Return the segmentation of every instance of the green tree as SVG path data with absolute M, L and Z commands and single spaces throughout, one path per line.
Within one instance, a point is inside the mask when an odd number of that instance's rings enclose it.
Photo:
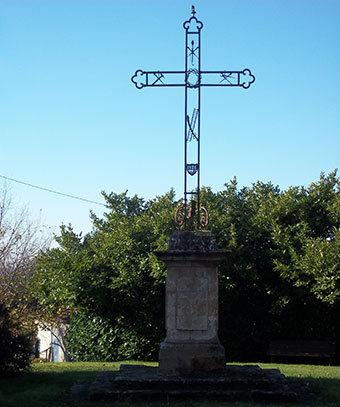
M 22 326 L 17 319 L 12 317 L 9 309 L 4 304 L 0 303 L 0 377 L 7 377 L 11 375 L 17 374 L 28 368 L 33 350 L 34 342 L 35 339 L 33 330 Z
M 337 315 L 340 311 L 338 293 L 339 285 L 339 271 L 337 246 L 338 236 L 336 231 L 339 227 L 339 181 L 334 172 L 327 176 L 321 175 L 319 182 L 311 184 L 308 188 L 292 187 L 285 191 L 281 191 L 270 183 L 266 184 L 258 182 L 250 187 L 239 190 L 235 178 L 221 193 L 213 194 L 208 188 L 203 192 L 202 202 L 208 202 L 212 229 L 217 238 L 220 248 L 231 248 L 232 252 L 225 264 L 220 267 L 220 321 L 221 339 L 233 360 L 255 360 L 263 357 L 269 340 L 275 338 L 339 338 L 340 326 Z
M 126 193 L 104 195 L 109 210 L 101 220 L 92 214 L 94 232 L 84 237 L 75 235 L 71 227 L 63 227 L 57 240 L 60 246 L 44 253 L 37 260 L 37 271 L 32 282 L 32 287 L 38 295 L 40 304 L 52 314 L 56 314 L 64 307 L 77 308 L 68 336 L 69 345 L 72 357 L 90 360 L 105 360 L 123 357 L 140 358 L 156 357 L 157 347 L 164 335 L 164 292 L 165 270 L 163 265 L 159 263 L 153 252 L 167 247 L 168 238 L 173 230 L 172 215 L 175 207 L 174 192 L 147 202 L 137 197 L 129 198 Z
M 313 183 L 306 189 L 302 190 L 300 200 L 294 199 L 296 221 L 287 225 L 277 222 L 274 237 L 276 241 L 284 250 L 285 256 L 276 256 L 275 269 L 280 272 L 282 277 L 290 280 L 297 287 L 304 287 L 318 299 L 332 307 L 339 303 L 340 283 L 339 263 L 340 259 L 339 249 L 340 213 L 340 183 L 335 171 L 326 176 L 321 174 L 319 182 Z
M 43 237 L 40 222 L 32 222 L 29 218 L 27 210 L 16 210 L 9 197 L 6 186 L 1 186 L 0 191 L 0 375 L 16 373 L 28 367 L 33 350 L 32 342 L 36 329 L 37 309 L 35 300 L 32 296 L 28 287 L 28 282 L 35 268 L 35 257 L 46 245 L 47 241 Z
M 229 182 L 223 191 L 215 193 L 209 188 L 202 188 L 201 198 L 210 213 L 210 228 L 215 236 L 219 249 L 231 249 L 227 260 L 220 268 L 220 338 L 226 349 L 229 360 L 259 360 L 264 357 L 269 340 L 276 338 L 340 338 L 339 268 L 340 210 L 339 180 L 335 171 L 327 176 L 321 174 L 319 181 L 307 187 L 291 187 L 284 191 L 270 183 L 257 182 L 250 187 L 238 188 L 236 178 Z M 42 306 L 53 314 L 64 307 L 76 308 L 68 336 L 70 348 L 75 359 L 102 360 L 131 358 L 156 359 L 159 343 L 164 337 L 164 285 L 166 272 L 163 264 L 158 261 L 153 252 L 166 249 L 169 237 L 174 229 L 173 214 L 179 203 L 175 201 L 174 191 L 165 195 L 146 202 L 136 196 L 130 198 L 125 194 L 104 194 L 108 209 L 103 218 L 92 217 L 94 228 L 92 233 L 83 237 L 74 233 L 71 227 L 63 227 L 57 240 L 60 247 L 44 252 L 37 260 L 37 269 L 32 284 Z

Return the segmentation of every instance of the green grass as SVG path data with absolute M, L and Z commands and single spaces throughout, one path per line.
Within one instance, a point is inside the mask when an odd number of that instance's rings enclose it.
M 278 369 L 287 377 L 297 377 L 309 382 L 311 389 L 321 397 L 324 402 L 320 405 L 330 407 L 340 407 L 340 366 L 329 366 L 307 365 L 270 364 L 258 363 L 263 368 L 274 368 Z
M 41 363 L 33 364 L 30 371 L 17 377 L 0 380 L 0 407 L 66 407 L 71 406 L 78 407 L 96 407 L 100 406 L 135 407 L 137 403 L 93 403 L 83 402 L 75 404 L 65 404 L 65 397 L 69 388 L 76 380 L 93 378 L 99 371 L 117 369 L 122 362 L 112 363 L 102 363 L 89 362 L 85 363 Z M 340 367 L 301 365 L 267 364 L 259 364 L 263 368 L 277 368 L 288 377 L 300 377 L 309 382 L 312 389 L 322 397 L 323 401 L 319 406 L 332 407 L 340 407 Z M 171 406 L 217 407 L 222 406 L 233 407 L 246 405 L 242 403 L 227 403 L 213 402 L 190 403 L 171 403 Z M 138 403 L 139 407 L 153 406 L 152 407 L 166 406 L 166 404 L 154 403 L 150 404 Z M 288 406 L 285 404 L 275 404 L 276 407 Z M 267 403 L 265 407 L 271 407 Z

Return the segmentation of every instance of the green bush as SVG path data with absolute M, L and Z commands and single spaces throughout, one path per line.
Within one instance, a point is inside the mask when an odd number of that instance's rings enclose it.
M 15 374 L 27 369 L 29 366 L 33 350 L 34 337 L 33 333 L 22 328 L 18 322 L 14 321 L 5 305 L 0 303 L 0 377 L 4 377 Z
M 236 179 L 225 185 L 225 190 L 215 193 L 209 188 L 201 188 L 201 200 L 211 214 L 209 228 L 215 236 L 219 249 L 230 249 L 228 260 L 219 267 L 220 339 L 226 350 L 228 360 L 245 361 L 265 360 L 268 341 L 275 339 L 340 339 L 340 263 L 339 259 L 340 235 L 340 181 L 335 171 L 327 176 L 321 174 L 319 181 L 307 187 L 290 187 L 285 192 L 270 183 L 257 182 L 250 187 L 237 188 Z M 179 204 L 172 191 L 165 195 L 146 202 L 136 196 L 131 198 L 125 194 L 104 194 L 107 204 L 107 211 L 101 219 L 92 214 L 93 232 L 85 236 L 77 235 L 71 227 L 63 227 L 57 240 L 59 247 L 44 252 L 37 258 L 37 269 L 32 281 L 32 287 L 42 307 L 56 315 L 61 308 L 76 308 L 81 312 L 74 317 L 68 334 L 69 346 L 75 360 L 156 359 L 159 344 L 165 336 L 164 323 L 164 295 L 166 272 L 164 264 L 157 260 L 154 251 L 167 249 L 169 238 L 175 228 L 173 214 Z
M 79 312 L 74 315 L 66 336 L 67 348 L 70 356 L 73 361 L 111 361 L 127 359 L 133 359 L 135 360 L 152 358 L 158 350 L 158 347 L 140 332 L 138 332 L 134 326 L 129 326 L 122 316 L 113 323 L 102 317 Z

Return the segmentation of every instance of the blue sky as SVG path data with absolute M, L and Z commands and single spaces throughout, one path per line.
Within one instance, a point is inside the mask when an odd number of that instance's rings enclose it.
M 184 30 L 181 24 L 190 17 L 192 0 L 0 0 L 0 175 L 91 200 L 103 202 L 100 192 L 121 192 L 127 190 L 147 199 L 164 194 L 173 186 L 179 199 L 183 192 L 183 152 L 184 90 L 180 88 L 150 88 L 137 90 L 129 80 L 138 68 L 146 70 L 184 70 Z M 258 180 L 275 184 L 285 189 L 292 185 L 307 185 L 319 178 L 320 172 L 328 173 L 339 166 L 340 130 L 340 0 L 196 0 L 197 18 L 203 21 L 202 40 L 202 70 L 240 70 L 249 67 L 257 79 L 250 89 L 234 88 L 203 88 L 202 93 L 201 120 L 201 183 L 218 191 L 233 177 L 237 177 L 240 186 L 249 186 Z M 56 232 L 61 224 L 71 223 L 77 232 L 88 232 L 91 228 L 89 217 L 90 208 L 101 216 L 104 208 L 7 181 L 14 202 L 20 205 L 28 204 L 33 217 L 41 216 L 44 224 Z

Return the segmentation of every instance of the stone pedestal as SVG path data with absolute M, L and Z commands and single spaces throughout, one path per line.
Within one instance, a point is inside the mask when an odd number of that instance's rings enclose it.
M 92 382 L 87 381 L 75 382 L 69 393 L 69 402 L 77 405 L 85 400 L 96 402 L 160 402 L 169 404 L 178 401 L 208 401 L 255 403 L 291 403 L 309 405 L 320 404 L 320 400 L 309 390 L 308 384 L 299 379 L 287 379 L 276 369 L 262 369 L 258 366 L 225 366 L 225 353 L 217 337 L 218 321 L 218 292 L 217 265 L 226 258 L 226 253 L 217 251 L 210 233 L 177 232 L 171 237 L 168 251 L 158 252 L 157 256 L 167 264 L 166 306 L 166 319 L 167 335 L 160 348 L 159 357 L 159 367 L 136 365 L 121 365 L 119 371 L 106 371 L 99 373 Z
M 217 267 L 226 257 L 227 253 L 218 251 L 213 237 L 210 232 L 177 231 L 170 237 L 169 250 L 155 253 L 160 260 L 164 261 L 167 267 L 166 294 L 166 337 L 160 346 L 159 357 L 159 374 L 171 376 L 223 371 L 225 364 L 225 352 L 218 339 L 218 284 Z

